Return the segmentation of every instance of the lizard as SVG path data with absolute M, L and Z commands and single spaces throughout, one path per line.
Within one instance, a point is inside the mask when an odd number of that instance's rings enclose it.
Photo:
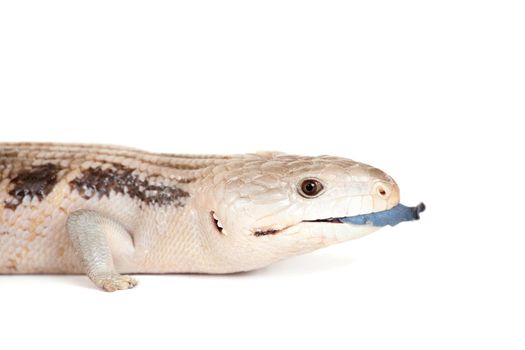
M 377 168 L 348 159 L 332 156 L 302 156 L 271 152 L 236 155 L 196 155 L 155 153 L 117 146 L 49 143 L 0 143 L 0 274 L 85 274 L 99 287 L 108 292 L 132 288 L 138 281 L 129 274 L 146 273 L 196 273 L 223 274 L 258 269 L 286 258 L 366 235 L 384 226 L 417 219 L 425 206 L 407 207 L 401 205 L 399 187 L 392 177 Z

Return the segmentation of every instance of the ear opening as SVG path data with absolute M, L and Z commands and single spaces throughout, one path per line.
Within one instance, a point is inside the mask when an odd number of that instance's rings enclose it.
M 221 235 L 225 235 L 224 230 L 217 216 L 214 211 L 211 211 L 210 214 L 212 221 L 215 226 L 217 230 Z

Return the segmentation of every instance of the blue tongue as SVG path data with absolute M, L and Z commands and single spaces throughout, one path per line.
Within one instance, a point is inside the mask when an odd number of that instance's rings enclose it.
M 419 214 L 425 210 L 425 205 L 421 203 L 414 207 L 409 207 L 399 204 L 388 210 L 368 214 L 339 218 L 341 222 L 359 225 L 368 225 L 379 226 L 379 227 L 388 225 L 393 226 L 401 222 L 406 221 L 419 220 Z

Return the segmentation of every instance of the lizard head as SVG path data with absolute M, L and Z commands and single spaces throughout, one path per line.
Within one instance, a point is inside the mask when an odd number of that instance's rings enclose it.
M 393 213 L 399 206 L 399 189 L 395 181 L 381 170 L 365 164 L 342 158 L 326 156 L 316 157 L 293 156 L 276 153 L 258 153 L 238 160 L 234 159 L 215 167 L 208 176 L 202 188 L 203 195 L 200 204 L 203 215 L 200 219 L 208 244 L 213 246 L 210 251 L 216 252 L 221 271 L 228 272 L 258 268 L 287 257 L 312 251 L 336 243 L 356 238 L 370 233 L 387 224 L 393 225 L 399 222 L 418 218 L 418 213 L 425 208 L 408 208 L 400 214 Z M 386 215 L 386 219 L 380 222 L 375 213 Z M 397 217 L 407 215 L 411 211 L 405 219 Z

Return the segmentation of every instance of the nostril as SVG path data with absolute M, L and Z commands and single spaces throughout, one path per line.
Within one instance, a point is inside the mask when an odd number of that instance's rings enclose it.
M 383 197 L 383 198 L 387 196 L 387 191 L 384 186 L 380 185 L 377 187 L 377 191 L 379 195 L 379 196 Z

